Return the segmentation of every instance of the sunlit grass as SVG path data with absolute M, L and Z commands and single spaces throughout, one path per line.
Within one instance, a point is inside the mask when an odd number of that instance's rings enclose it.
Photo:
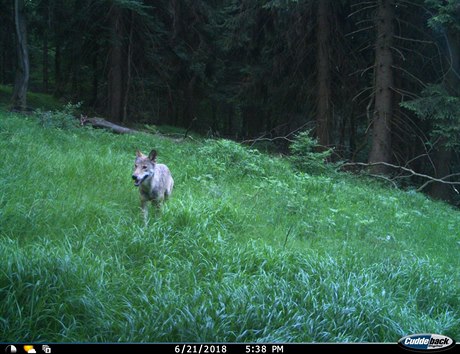
M 131 342 L 205 341 L 228 342 L 395 342 L 404 335 L 415 333 L 438 333 L 460 338 L 460 274 L 459 269 L 460 213 L 449 206 L 429 200 L 421 194 L 386 189 L 375 183 L 340 174 L 313 176 L 294 172 L 287 161 L 260 154 L 228 141 L 180 141 L 144 134 L 117 136 L 99 130 L 83 129 L 62 130 L 41 128 L 33 118 L 1 113 L 0 124 L 0 258 L 0 341 Z M 158 219 L 151 219 L 148 228 L 143 227 L 137 191 L 130 178 L 136 148 L 146 152 L 156 147 L 159 161 L 168 164 L 175 180 L 173 195 Z

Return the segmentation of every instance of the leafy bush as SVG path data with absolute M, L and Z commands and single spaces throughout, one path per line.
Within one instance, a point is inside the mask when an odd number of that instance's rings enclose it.
M 265 159 L 263 155 L 257 150 L 247 148 L 233 141 L 223 139 L 221 140 L 207 140 L 205 145 L 199 149 L 200 153 L 213 163 L 209 168 L 214 169 L 218 172 L 223 172 L 229 169 L 229 168 L 243 175 L 256 176 L 265 175 L 266 172 L 263 163 Z
M 43 111 L 39 109 L 35 111 L 41 126 L 47 128 L 53 128 L 67 130 L 77 127 L 79 125 L 79 121 L 75 117 L 76 114 L 82 103 L 80 102 L 73 104 L 69 102 L 65 105 L 61 109 L 52 111 Z
M 294 141 L 289 147 L 292 154 L 289 159 L 293 163 L 294 167 L 301 171 L 313 174 L 324 172 L 328 166 L 326 161 L 332 154 L 332 149 L 327 149 L 323 151 L 319 151 L 320 146 L 318 145 L 317 140 L 310 136 L 310 130 L 301 132 L 294 137 Z

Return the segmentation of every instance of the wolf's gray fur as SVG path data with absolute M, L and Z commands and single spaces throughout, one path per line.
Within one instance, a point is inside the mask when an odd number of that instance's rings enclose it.
M 137 149 L 134 170 L 132 176 L 135 186 L 139 187 L 141 203 L 145 223 L 147 223 L 148 213 L 147 203 L 151 201 L 158 209 L 162 201 L 166 201 L 171 194 L 173 189 L 174 183 L 170 170 L 165 164 L 156 163 L 157 152 L 152 150 L 148 157 L 138 150 Z

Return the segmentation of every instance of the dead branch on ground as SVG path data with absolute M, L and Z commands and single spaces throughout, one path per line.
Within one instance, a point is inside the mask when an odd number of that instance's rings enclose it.
M 456 173 L 444 176 L 445 177 L 438 178 L 425 174 L 419 173 L 409 168 L 402 166 L 395 165 L 390 163 L 382 162 L 369 163 L 358 162 L 348 163 L 341 164 L 340 168 L 346 167 L 359 166 L 366 167 L 370 167 L 378 165 L 382 165 L 407 172 L 410 174 L 404 177 L 408 177 L 415 176 L 423 178 L 428 180 L 418 188 L 417 191 L 420 192 L 430 184 L 435 182 L 454 186 L 456 185 L 460 185 L 460 182 L 452 181 L 448 181 L 447 179 L 458 176 L 460 176 L 460 173 Z M 374 177 L 378 176 L 372 175 Z

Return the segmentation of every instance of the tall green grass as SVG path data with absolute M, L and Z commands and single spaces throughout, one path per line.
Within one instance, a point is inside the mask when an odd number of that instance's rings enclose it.
M 40 127 L 35 118 L 0 113 L 0 297 L 0 341 L 127 342 L 211 341 L 220 342 L 395 342 L 404 335 L 423 332 L 443 334 L 460 339 L 460 213 L 443 203 L 431 201 L 421 194 L 387 189 L 374 182 L 357 179 L 345 174 L 311 175 L 294 172 L 286 160 L 261 154 L 226 140 L 181 141 L 145 134 L 118 136 L 99 130 L 81 129 L 60 130 Z M 150 219 L 148 227 L 144 227 L 139 207 L 139 195 L 130 178 L 135 152 L 138 148 L 146 153 L 155 147 L 159 153 L 158 160 L 169 165 L 175 180 L 175 188 L 160 217 Z

